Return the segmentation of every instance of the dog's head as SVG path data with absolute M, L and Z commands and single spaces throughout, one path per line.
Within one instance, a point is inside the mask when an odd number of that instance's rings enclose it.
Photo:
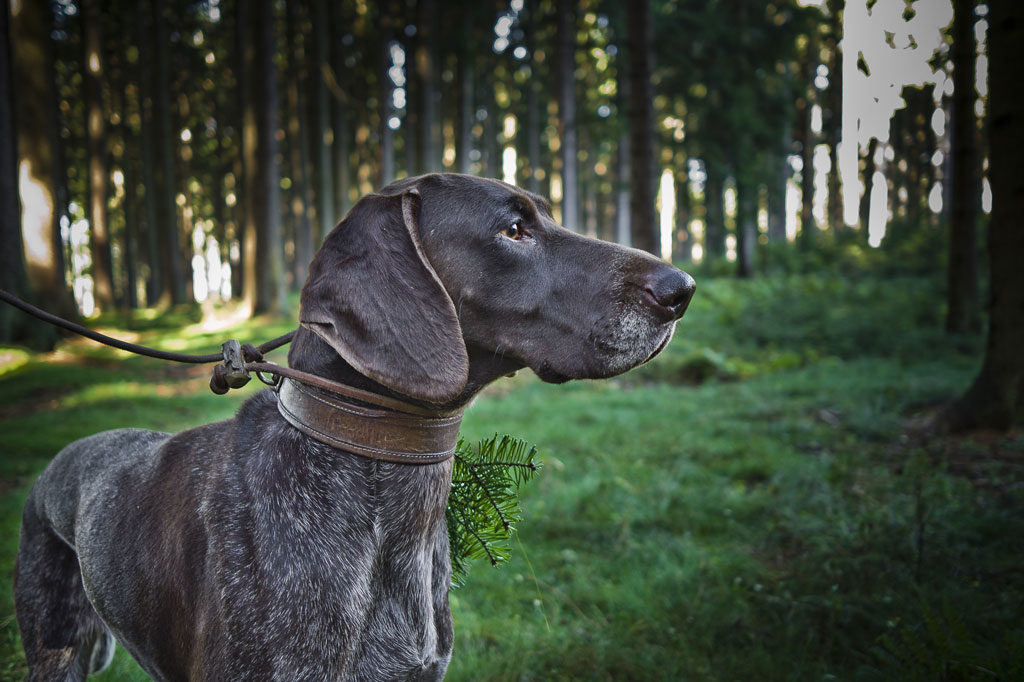
M 577 378 L 603 378 L 622 373 L 654 357 L 668 342 L 693 293 L 695 284 L 688 274 L 644 252 L 581 236 L 555 223 L 547 200 L 504 183 L 464 175 L 436 174 L 402 180 L 360 200 L 345 219 L 328 236 L 312 264 L 301 298 L 300 323 L 329 344 L 344 360 L 366 377 L 410 398 L 441 404 L 465 399 L 485 383 L 519 368 L 529 367 L 545 381 L 560 382 Z

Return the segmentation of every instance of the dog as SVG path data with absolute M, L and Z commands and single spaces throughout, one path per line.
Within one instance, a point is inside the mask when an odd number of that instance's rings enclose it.
M 65 446 L 36 481 L 25 506 L 15 576 L 15 603 L 31 681 L 80 680 L 109 664 L 117 640 L 154 680 L 441 680 L 451 659 L 453 632 L 448 599 L 451 579 L 445 513 L 452 468 L 450 456 L 411 463 L 355 454 L 293 424 L 279 394 L 266 389 L 247 399 L 234 418 L 173 435 L 137 429 L 108 430 Z M 456 414 L 488 383 L 527 367 L 546 382 L 613 377 L 654 357 L 668 342 L 696 287 L 690 275 L 644 252 L 582 236 L 558 225 L 545 198 L 497 181 L 456 174 L 433 174 L 401 180 L 361 199 L 327 238 L 312 263 L 300 300 L 300 326 L 287 356 L 290 367 L 391 400 L 400 400 L 457 428 Z M 384 414 L 384 443 L 393 427 L 389 410 L 334 396 L 325 417 L 359 407 Z M 328 394 L 311 392 L 312 405 Z

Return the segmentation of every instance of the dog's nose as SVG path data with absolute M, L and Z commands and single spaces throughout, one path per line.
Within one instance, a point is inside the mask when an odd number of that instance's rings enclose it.
M 685 272 L 674 267 L 665 265 L 648 274 L 645 280 L 644 291 L 649 295 L 649 301 L 660 315 L 671 320 L 677 320 L 682 317 L 688 306 L 696 287 L 694 279 Z

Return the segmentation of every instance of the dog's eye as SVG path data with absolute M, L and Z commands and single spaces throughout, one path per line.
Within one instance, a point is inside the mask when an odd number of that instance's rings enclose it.
M 502 230 L 501 234 L 506 237 L 513 240 L 519 240 L 525 235 L 518 222 L 514 222 Z

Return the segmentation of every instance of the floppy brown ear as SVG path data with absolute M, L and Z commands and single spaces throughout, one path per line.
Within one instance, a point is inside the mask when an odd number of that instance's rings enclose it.
M 344 220 L 328 236 L 310 266 L 309 277 L 301 293 L 300 323 L 321 337 L 360 373 L 406 396 L 438 404 L 454 400 L 465 387 L 468 375 L 468 356 L 454 304 L 424 254 L 417 230 L 421 196 L 413 189 L 397 195 L 369 195 L 360 200 Z

